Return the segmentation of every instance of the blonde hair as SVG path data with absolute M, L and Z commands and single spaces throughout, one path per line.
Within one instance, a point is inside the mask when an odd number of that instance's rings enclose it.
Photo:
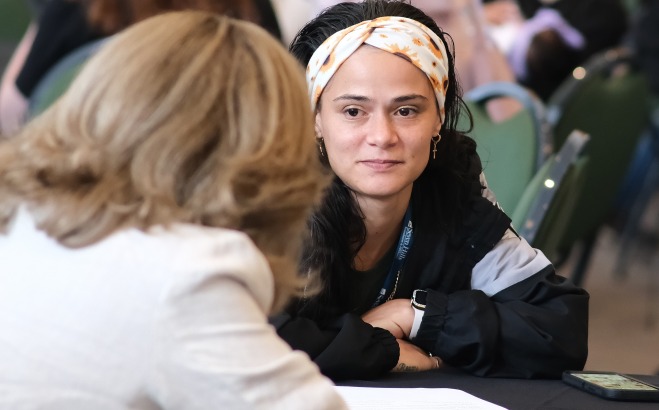
M 302 238 L 312 205 L 319 200 L 328 180 L 317 158 L 311 114 L 302 68 L 275 39 L 254 24 L 199 11 L 168 13 L 145 20 L 117 35 L 92 58 L 61 99 L 14 138 L 0 144 L 0 229 L 5 229 L 17 206 L 26 202 L 41 229 L 67 247 L 81 247 L 97 242 L 121 228 L 132 227 L 140 229 L 180 222 L 235 229 L 247 233 L 268 259 L 275 278 L 275 311 L 302 285 L 297 266 Z

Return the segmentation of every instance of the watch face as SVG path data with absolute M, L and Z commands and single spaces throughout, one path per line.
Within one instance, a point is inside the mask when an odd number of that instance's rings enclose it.
M 423 309 L 426 305 L 427 296 L 427 292 L 423 290 L 415 290 L 413 294 L 413 300 L 415 307 Z

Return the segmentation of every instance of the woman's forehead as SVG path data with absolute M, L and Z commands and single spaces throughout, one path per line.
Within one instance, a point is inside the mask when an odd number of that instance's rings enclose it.
M 352 54 L 338 69 L 328 84 L 324 94 L 340 92 L 347 90 L 370 90 L 375 87 L 379 91 L 393 91 L 398 90 L 426 95 L 426 94 L 434 99 L 434 93 L 431 83 L 423 71 L 404 58 L 368 45 L 363 45 Z

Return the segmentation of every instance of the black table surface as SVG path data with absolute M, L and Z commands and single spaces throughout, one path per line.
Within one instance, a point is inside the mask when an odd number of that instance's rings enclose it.
M 473 376 L 457 369 L 444 368 L 432 371 L 415 373 L 392 373 L 380 379 L 369 381 L 354 380 L 336 383 L 343 386 L 392 388 L 449 388 L 461 390 L 487 401 L 512 410 L 557 410 L 561 409 L 598 410 L 637 410 L 659 410 L 659 403 L 639 402 L 628 402 L 607 400 L 567 385 L 560 380 L 537 380 L 515 379 L 485 378 Z M 638 379 L 659 386 L 659 376 L 641 375 L 631 375 Z

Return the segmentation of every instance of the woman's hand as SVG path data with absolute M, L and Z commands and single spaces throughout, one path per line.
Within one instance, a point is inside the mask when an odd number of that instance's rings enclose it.
M 394 372 L 413 372 L 430 370 L 435 369 L 440 367 L 442 363 L 438 357 L 429 355 L 418 347 L 409 342 L 399 339 L 397 340 L 400 350 L 400 354 L 398 364 L 391 370 Z
M 409 299 L 394 299 L 368 311 L 362 317 L 361 319 L 375 327 L 382 328 L 389 331 L 396 337 L 400 350 L 399 360 L 397 366 L 391 371 L 398 372 L 409 372 L 424 371 L 439 368 L 441 364 L 441 360 L 437 357 L 430 356 L 423 350 L 404 339 L 408 338 L 414 319 L 414 310 L 411 306 Z
M 410 303 L 410 299 L 394 299 L 374 308 L 362 315 L 362 320 L 375 327 L 382 328 L 389 331 L 398 339 L 408 339 L 414 320 L 414 311 Z

